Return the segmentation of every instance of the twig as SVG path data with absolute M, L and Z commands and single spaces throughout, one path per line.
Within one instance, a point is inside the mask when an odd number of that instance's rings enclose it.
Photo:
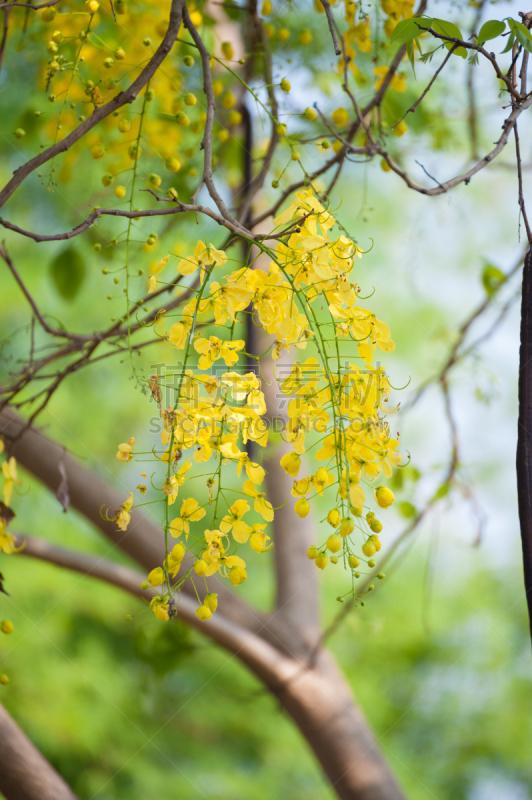
M 434 74 L 429 83 L 421 95 L 414 103 L 392 127 L 395 128 L 409 113 L 413 113 L 431 89 L 437 78 L 442 71 L 456 49 L 456 45 L 454 45 L 448 52 L 445 58 L 440 66 Z
M 332 12 L 330 5 L 329 0 L 321 0 L 321 3 L 324 9 L 327 19 L 328 25 L 331 35 L 336 56 L 340 56 L 342 52 L 340 46 L 338 38 L 336 31 L 333 17 Z

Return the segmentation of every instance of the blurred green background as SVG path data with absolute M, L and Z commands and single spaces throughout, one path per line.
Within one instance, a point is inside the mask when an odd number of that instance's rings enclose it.
M 364 608 L 355 609 L 330 643 L 410 800 L 526 800 L 531 797 L 532 681 L 528 627 L 522 586 L 514 472 L 518 343 L 518 317 L 516 304 L 494 336 L 451 375 L 463 454 L 461 476 L 474 488 L 485 523 L 477 546 L 477 518 L 457 491 L 440 504 Z M 1 556 L 0 563 L 11 598 L 0 594 L 0 618 L 12 619 L 16 632 L 0 639 L 0 669 L 11 677 L 0 699 L 81 798 L 108 800 L 225 798 L 319 800 L 333 796 L 301 737 L 270 696 L 236 660 L 181 624 L 161 625 L 142 604 L 105 585 L 25 558 Z M 508 270 L 519 256 L 515 175 L 496 164 L 453 194 L 430 200 L 408 192 L 396 176 L 383 174 L 378 164 L 351 164 L 331 199 L 332 208 L 364 249 L 375 246 L 356 266 L 356 278 L 379 317 L 390 323 L 398 349 L 385 360 L 393 385 L 412 384 L 395 396 L 405 407 L 420 382 L 439 368 L 463 318 L 486 296 L 481 277 L 486 262 Z M 66 383 L 39 421 L 46 431 L 125 492 L 137 482 L 141 464 L 120 465 L 115 458 L 116 444 L 134 435 L 148 442 L 148 420 L 155 413 L 132 379 L 129 357 L 118 357 L 86 369 Z M 91 331 L 123 313 L 122 286 L 111 287 L 112 275 L 124 265 L 121 248 L 92 251 L 93 242 L 106 242 L 119 230 L 109 222 L 72 244 L 79 256 L 78 285 L 71 299 L 62 298 L 50 267 L 66 244 L 33 244 L 6 232 L 7 247 L 43 310 L 72 329 Z M 431 391 L 417 408 L 392 419 L 423 478 L 406 484 L 399 498 L 420 508 L 441 481 L 449 451 L 449 438 L 439 394 Z M 37 230 L 64 230 L 77 223 L 100 198 L 99 176 L 89 158 L 77 166 L 76 180 L 50 196 L 33 177 L 9 204 L 9 219 Z M 23 475 L 22 497 L 16 497 L 17 530 L 119 561 L 120 555 L 71 510 L 64 516 L 57 502 L 28 475 Z M 451 66 L 448 81 L 455 94 L 435 96 L 446 114 L 428 136 L 402 140 L 406 159 L 420 158 L 428 171 L 443 180 L 465 162 L 465 147 L 451 155 L 451 146 L 463 140 L 466 119 L 454 107 L 464 88 L 463 73 Z M 3 374 L 27 354 L 29 313 L 10 275 L 2 267 L 1 364 Z M 171 250 L 186 256 L 199 237 L 221 243 L 216 227 L 177 222 L 169 229 L 163 222 L 138 226 L 159 233 L 158 244 L 148 252 L 140 244 L 132 262 L 145 273 L 134 286 L 135 297 L 143 293 L 150 262 Z M 2 180 L 32 151 L 32 137 L 15 143 L 8 132 L 22 122 L 7 68 L 0 85 L 4 118 Z M 269 555 L 253 561 L 254 584 L 238 590 L 262 608 L 269 607 L 273 593 Z M 330 623 L 337 611 L 338 573 L 327 569 L 323 576 L 323 620 Z M 160 344 L 138 359 L 139 369 L 167 359 L 169 350 Z M 516 278 L 475 333 L 487 330 L 507 298 L 519 288 Z M 384 548 L 408 522 L 398 513 L 390 512 Z M 231 140 L 223 167 L 229 172 L 239 166 L 240 144 Z M 496 114 L 486 120 L 483 145 L 495 139 L 501 120 Z M 340 101 L 322 85 L 324 107 L 334 108 Z M 292 82 L 303 87 L 310 77 L 303 63 Z M 43 100 L 30 90 L 24 106 L 40 108 Z M 431 68 L 419 67 L 418 84 L 421 89 Z

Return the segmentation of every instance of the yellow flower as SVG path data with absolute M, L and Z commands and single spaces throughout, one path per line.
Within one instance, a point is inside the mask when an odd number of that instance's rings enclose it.
M 267 522 L 273 521 L 274 515 L 274 511 L 270 502 L 265 499 L 265 494 L 258 491 L 251 480 L 244 481 L 243 489 L 244 493 L 249 496 L 255 498 L 254 508 L 263 518 Z
M 256 484 L 261 484 L 266 473 L 263 467 L 256 463 L 251 461 L 246 452 L 240 452 L 237 463 L 237 476 L 240 477 L 242 466 L 244 466 L 247 476 Z
M 185 324 L 181 322 L 176 322 L 171 327 L 168 336 L 169 341 L 178 349 L 184 349 L 186 345 L 189 334 L 189 330 Z
M 160 596 L 156 596 L 151 600 L 150 605 L 151 609 L 159 620 L 163 621 L 167 621 L 169 618 L 169 609 L 168 604 L 166 600 Z
M 195 350 L 201 354 L 198 364 L 201 369 L 208 370 L 216 360 L 222 358 L 227 366 L 234 366 L 238 360 L 238 355 L 237 351 L 242 349 L 245 345 L 245 341 L 240 340 L 225 342 L 216 337 L 212 336 L 209 339 L 201 338 L 194 343 Z
M 280 466 L 284 469 L 286 473 L 292 477 L 296 477 L 299 471 L 301 464 L 301 460 L 299 455 L 292 451 L 291 451 L 282 456 L 280 460 Z
M 265 534 L 263 529 L 267 526 L 263 525 L 265 524 L 255 523 L 252 530 L 250 541 L 250 547 L 260 554 L 272 548 L 273 544 L 268 545 L 267 543 L 271 538 Z
M 184 532 L 188 536 L 190 529 L 188 523 L 201 520 L 205 516 L 206 512 L 204 508 L 200 508 L 198 502 L 193 498 L 188 498 L 183 501 L 180 512 L 180 516 L 174 519 L 170 524 L 170 533 L 175 538 L 179 537 Z
M 250 509 L 248 502 L 242 499 L 238 499 L 229 509 L 229 514 L 225 515 L 220 524 L 220 531 L 227 534 L 232 530 L 233 536 L 237 542 L 242 543 L 246 541 L 249 535 L 246 530 L 249 526 L 241 522 L 242 518 Z
M 117 459 L 124 462 L 128 462 L 132 460 L 133 446 L 135 442 L 135 438 L 131 437 L 126 443 L 122 443 L 118 445 Z
M 148 574 L 147 579 L 148 583 L 154 588 L 162 585 L 165 579 L 164 572 L 161 567 L 156 567 Z
M 235 587 L 241 584 L 245 580 L 247 579 L 247 572 L 243 567 L 239 566 L 235 566 L 230 569 L 229 578 L 231 582 Z
M 406 92 L 406 81 L 403 75 L 399 73 L 395 73 L 391 80 L 390 85 L 392 89 L 400 93 Z M 385 66 L 374 67 L 374 74 L 379 76 L 376 82 L 375 87 L 376 90 L 380 89 L 389 70 L 389 68 Z
M 126 530 L 131 518 L 130 512 L 133 504 L 133 493 L 129 492 L 129 497 L 122 505 L 117 518 L 117 523 L 120 530 Z
M 171 476 L 165 479 L 163 486 L 163 490 L 168 499 L 168 505 L 172 505 L 177 498 L 179 488 L 179 484 L 177 476 Z
M 317 472 L 311 478 L 312 483 L 316 491 L 320 495 L 322 495 L 324 489 L 326 488 L 334 482 L 334 477 L 326 468 L 322 467 L 317 470 Z
M 20 484 L 21 482 L 18 478 L 16 462 L 15 458 L 11 457 L 10 459 L 3 462 L 2 466 L 2 470 L 5 481 L 3 491 L 5 505 L 9 506 L 12 494 L 13 486 L 16 483 Z

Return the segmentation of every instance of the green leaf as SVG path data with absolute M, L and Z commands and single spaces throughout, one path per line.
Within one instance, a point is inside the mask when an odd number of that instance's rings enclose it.
M 480 30 L 477 40 L 477 44 L 481 45 L 485 42 L 501 35 L 505 31 L 506 25 L 505 21 L 491 20 L 484 23 Z
M 415 80 L 416 78 L 415 67 L 414 50 L 412 41 L 408 41 L 410 42 L 406 42 L 406 49 L 407 53 L 412 69 Z
M 449 483 L 446 482 L 441 485 L 435 493 L 433 499 L 433 500 L 437 500 L 441 499 L 447 495 L 449 493 L 450 487 Z
M 74 247 L 69 246 L 56 256 L 50 264 L 50 275 L 59 294 L 66 300 L 72 300 L 78 292 L 84 280 L 86 271 L 85 262 Z
M 521 23 L 512 19 L 508 19 L 508 23 L 517 40 L 527 52 L 532 52 L 532 36 L 527 28 Z
M 412 518 L 416 516 L 417 511 L 415 506 L 409 502 L 404 501 L 399 504 L 399 508 L 401 515 L 407 519 Z
M 498 291 L 506 279 L 506 275 L 498 268 L 490 264 L 486 264 L 482 273 L 482 282 L 488 296 L 491 297 Z
M 463 40 L 462 34 L 459 28 L 453 23 L 445 20 L 435 19 L 433 21 L 432 27 L 435 32 L 446 36 L 458 39 Z M 467 56 L 467 50 L 463 47 L 458 47 L 452 53 L 465 59 Z M 444 42 L 445 47 L 450 51 L 454 46 L 452 42 Z
M 513 47 L 515 41 L 515 37 L 513 33 L 512 33 L 509 38 L 507 45 L 503 51 L 501 51 L 501 54 L 503 54 L 510 51 Z
M 399 22 L 394 29 L 390 38 L 390 43 L 405 44 L 412 41 L 420 35 L 420 28 L 430 28 L 432 20 L 425 18 L 410 18 Z

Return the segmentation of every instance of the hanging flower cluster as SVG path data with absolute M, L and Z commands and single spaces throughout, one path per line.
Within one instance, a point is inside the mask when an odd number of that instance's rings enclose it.
M 269 429 L 266 404 L 259 373 L 237 368 L 246 342 L 233 336 L 243 313 L 252 313 L 255 323 L 272 337 L 267 353 L 277 361 L 284 350 L 293 353 L 293 365 L 287 375 L 276 375 L 280 392 L 289 399 L 286 425 L 282 435 L 291 448 L 280 459 L 281 466 L 293 479 L 292 495 L 296 514 L 305 518 L 318 496 L 331 498 L 326 520 L 333 530 L 320 547 L 311 547 L 308 554 L 320 569 L 339 560 L 356 576 L 356 567 L 380 550 L 381 521 L 365 508 L 367 491 L 373 491 L 378 507 L 385 509 L 395 500 L 392 491 L 378 482 L 382 476 L 389 478 L 401 459 L 398 438 L 392 437 L 386 417 L 390 386 L 383 367 L 373 362 L 377 351 L 390 352 L 395 348 L 388 326 L 359 303 L 359 286 L 350 278 L 359 249 L 345 233 L 332 236 L 335 220 L 310 188 L 300 192 L 274 221 L 280 237 L 274 250 L 261 243 L 262 258 L 270 258 L 267 272 L 254 263 L 224 274 L 227 254 L 200 240 L 193 255 L 176 263 L 178 273 L 199 277 L 199 289 L 167 331 L 167 343 L 183 353 L 183 367 L 170 405 L 163 409 L 161 385 L 156 375 L 150 381 L 150 391 L 159 408 L 162 423 L 161 450 L 155 452 L 166 473 L 158 486 L 165 511 L 166 558 L 149 573 L 143 586 L 158 589 L 150 605 L 159 620 L 171 617 L 184 582 L 191 579 L 198 597 L 198 617 L 206 621 L 216 609 L 216 596 L 209 591 L 208 578 L 216 574 L 237 586 L 247 579 L 246 548 L 263 554 L 272 547 L 267 527 L 275 513 L 263 489 L 265 471 L 259 462 L 250 459 L 245 445 L 252 440 L 260 449 L 268 445 Z M 209 489 L 209 499 L 202 506 L 191 493 L 197 470 Z M 199 336 L 197 329 L 212 322 L 229 332 L 228 338 Z M 121 529 L 128 529 L 133 493 L 114 516 Z M 117 459 L 127 462 L 134 456 L 134 439 L 119 445 Z M 238 481 L 238 489 L 225 478 L 231 464 Z M 354 353 L 343 354 L 348 341 Z M 195 589 L 198 578 L 206 591 Z

